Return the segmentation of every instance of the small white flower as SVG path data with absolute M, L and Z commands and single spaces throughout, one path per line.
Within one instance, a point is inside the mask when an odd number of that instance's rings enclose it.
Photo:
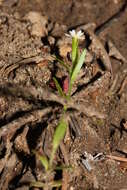
M 84 38 L 84 34 L 81 30 L 77 32 L 74 30 L 70 31 L 69 30 L 69 34 L 65 34 L 67 37 L 71 38 L 75 38 L 83 40 Z

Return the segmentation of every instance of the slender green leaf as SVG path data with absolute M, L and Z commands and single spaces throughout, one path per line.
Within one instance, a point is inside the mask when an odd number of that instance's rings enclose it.
M 61 166 L 63 165 L 59 166 L 58 166 L 53 169 L 56 170 L 72 170 L 73 169 L 71 165 L 67 166 Z
M 59 63 L 65 67 L 68 72 L 70 72 L 70 69 L 67 63 L 66 63 L 62 60 L 56 56 L 53 56 L 53 58 L 59 62 Z
M 38 181 L 34 181 L 36 182 L 31 182 L 30 185 L 30 187 L 36 187 L 41 188 L 45 186 L 45 183 Z
M 71 84 L 75 81 L 78 74 L 84 62 L 86 53 L 86 49 L 84 49 L 80 57 L 79 58 L 78 62 L 75 67 L 72 73 L 71 78 Z
M 47 157 L 45 156 L 39 156 L 39 159 L 44 167 L 46 171 L 47 171 L 49 167 L 49 163 Z
M 66 132 L 67 126 L 67 122 L 66 122 L 63 120 L 62 119 L 56 129 L 53 139 L 53 149 L 55 149 L 55 151 L 58 147 L 60 143 L 63 139 Z
M 48 170 L 49 166 L 49 162 L 46 156 L 44 156 L 40 155 L 37 151 L 33 150 L 32 149 L 33 154 L 35 154 L 41 162 L 45 169 L 46 170 Z
M 78 52 L 78 39 L 74 37 L 72 39 L 72 63 L 74 66 Z
M 52 162 L 53 160 L 57 149 L 60 144 L 60 143 L 63 139 L 66 132 L 67 126 L 67 122 L 62 119 L 58 125 L 55 131 L 53 138 L 53 145 L 52 152 L 50 158 L 50 168 L 52 166 Z
M 56 87 L 58 91 L 59 95 L 64 97 L 65 95 L 59 83 L 55 77 L 53 77 L 53 79 L 55 83 Z
M 34 187 L 43 188 L 48 186 L 52 188 L 55 187 L 60 187 L 62 185 L 62 181 L 60 180 L 55 180 L 57 181 L 47 182 L 49 183 L 44 183 L 39 181 L 31 182 L 30 187 Z
M 51 185 L 51 187 L 61 187 L 62 185 L 62 180 L 55 180 L 57 181 L 53 181 Z

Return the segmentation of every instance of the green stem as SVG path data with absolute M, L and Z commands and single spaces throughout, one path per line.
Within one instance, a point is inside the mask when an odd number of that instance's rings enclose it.
M 70 100 L 72 87 L 72 83 L 70 81 L 69 85 L 68 96 L 68 100 Z

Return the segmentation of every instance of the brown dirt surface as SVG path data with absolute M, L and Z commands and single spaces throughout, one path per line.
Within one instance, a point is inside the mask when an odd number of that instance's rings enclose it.
M 127 4 L 126 0 L 54 0 L 0 0 L 0 190 L 39 190 L 39 187 L 31 187 L 31 183 L 37 181 L 43 183 L 43 190 L 61 189 L 66 190 L 127 190 L 127 83 Z M 49 159 L 51 154 L 53 135 L 62 113 L 62 108 L 65 103 L 64 99 L 58 95 L 53 79 L 54 75 L 60 81 L 61 85 L 66 86 L 68 80 L 66 70 L 54 59 L 52 55 L 58 55 L 70 65 L 71 63 L 71 40 L 65 37 L 65 33 L 72 29 L 82 29 L 85 35 L 85 40 L 79 44 L 80 50 L 87 49 L 86 59 L 78 77 L 73 87 L 71 100 L 68 103 L 66 118 L 68 122 L 68 128 L 64 139 L 61 143 L 53 161 L 54 170 L 46 172 L 39 159 L 39 155 L 43 155 Z M 62 180 L 62 185 L 59 187 L 52 187 L 55 180 Z M 61 171 L 56 169 L 57 165 L 61 167 Z

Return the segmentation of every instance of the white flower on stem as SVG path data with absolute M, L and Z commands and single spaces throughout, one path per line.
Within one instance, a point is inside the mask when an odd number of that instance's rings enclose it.
M 81 30 L 77 32 L 74 30 L 70 31 L 69 30 L 69 34 L 65 34 L 67 37 L 72 38 L 76 38 L 80 40 L 83 40 L 84 38 L 84 34 Z

